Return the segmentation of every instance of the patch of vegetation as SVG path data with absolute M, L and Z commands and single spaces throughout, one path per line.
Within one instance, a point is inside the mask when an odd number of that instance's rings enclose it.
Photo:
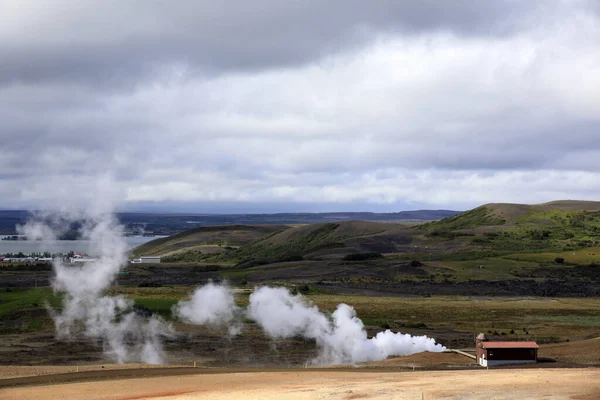
M 421 225 L 418 227 L 431 233 L 436 232 L 448 232 L 463 229 L 475 228 L 483 226 L 489 226 L 502 225 L 506 223 L 505 220 L 493 214 L 485 205 L 472 210 L 461 213 L 451 217 Z
M 147 310 L 146 313 L 148 312 L 157 314 L 166 319 L 172 319 L 171 308 L 180 300 L 173 298 L 134 298 L 135 303 L 134 310 Z
M 244 246 L 231 254 L 241 260 L 236 266 L 240 268 L 250 268 L 254 266 L 277 262 L 294 261 L 299 261 L 303 259 L 306 254 L 323 249 L 340 247 L 344 247 L 344 243 L 339 243 L 334 233 L 340 224 L 330 223 L 315 226 L 313 229 L 308 230 L 305 234 L 292 237 L 283 243 L 272 242 L 265 239 L 250 245 Z
M 51 324 L 51 320 L 45 309 L 46 304 L 58 309 L 61 305 L 61 296 L 54 294 L 49 288 L 31 288 L 27 289 L 5 288 L 0 291 L 0 334 L 21 333 L 31 332 L 40 330 Z
M 167 256 L 162 257 L 161 260 L 163 262 L 201 262 L 208 257 L 200 251 L 195 251 L 187 251 L 174 254 Z
M 219 245 L 224 246 L 230 249 L 234 246 L 247 244 L 262 238 L 266 235 L 278 232 L 287 228 L 281 225 L 223 225 L 219 226 L 206 226 L 188 230 L 166 237 L 153 240 L 143 244 L 132 250 L 132 254 L 137 257 L 144 255 L 159 255 L 166 254 L 170 252 L 200 245 Z
M 534 339 L 544 341 L 553 337 L 565 338 L 569 336 L 597 332 L 599 320 L 597 310 L 600 305 L 600 298 L 566 299 L 555 299 L 551 302 L 546 299 L 528 298 L 494 299 L 475 301 L 469 297 L 444 297 L 437 296 L 425 298 L 382 297 L 362 296 L 309 294 L 308 297 L 323 310 L 333 311 L 339 303 L 344 302 L 353 306 L 359 316 L 366 324 L 376 326 L 385 321 L 407 321 L 404 326 L 413 325 L 425 326 L 429 328 L 459 330 L 466 332 L 496 332 L 500 336 L 502 332 L 510 332 L 514 326 L 526 326 L 522 332 L 515 329 L 514 338 L 525 338 L 534 335 Z
M 142 287 L 140 288 L 147 287 L 160 287 L 163 285 L 160 283 L 155 282 L 151 282 L 145 281 L 147 282 L 142 282 L 138 284 L 138 287 Z
M 362 261 L 375 259 L 379 258 L 383 258 L 383 254 L 376 252 L 369 252 L 367 253 L 354 253 L 344 256 L 343 260 L 346 261 Z
M 17 262 L 13 263 L 4 263 L 0 264 L 0 271 L 52 271 L 52 264 L 48 262 L 35 262 L 31 263 L 25 262 Z
M 30 288 L 26 289 L 14 288 L 7 288 L 0 290 L 0 320 L 7 318 L 10 318 L 20 311 L 27 309 L 44 309 L 44 305 L 47 303 L 53 307 L 59 307 L 61 304 L 61 296 L 53 293 L 51 289 L 47 288 Z

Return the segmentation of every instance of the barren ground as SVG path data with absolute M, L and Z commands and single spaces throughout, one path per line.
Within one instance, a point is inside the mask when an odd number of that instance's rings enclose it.
M 0 389 L 0 399 L 68 399 L 115 400 L 151 399 L 178 400 L 207 399 L 436 399 L 535 399 L 556 400 L 561 399 L 584 400 L 597 400 L 600 396 L 600 368 L 583 369 L 527 369 L 459 371 L 395 372 L 361 370 L 304 370 L 209 373 L 210 369 L 197 369 L 195 375 L 167 376 L 129 379 L 113 379 L 109 381 L 82 381 L 74 383 L 39 386 L 28 386 Z

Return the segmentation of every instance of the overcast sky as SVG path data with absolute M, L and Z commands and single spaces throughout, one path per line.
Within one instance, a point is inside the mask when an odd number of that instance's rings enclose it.
M 182 210 L 199 212 L 394 211 L 424 208 L 466 209 L 488 202 L 536 203 L 560 199 L 600 200 L 600 2 L 596 0 L 456 0 L 452 1 L 420 0 L 255 0 L 251 1 L 149 0 L 0 0 L 0 208 L 43 207 L 52 201 L 82 203 L 109 195 L 124 209 Z

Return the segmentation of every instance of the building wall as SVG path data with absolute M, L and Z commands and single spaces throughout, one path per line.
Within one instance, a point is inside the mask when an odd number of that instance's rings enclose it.
M 522 348 L 498 348 L 494 349 L 485 349 L 487 353 L 487 359 L 490 360 L 536 360 L 536 349 Z
M 477 362 L 484 367 L 497 365 L 510 364 L 516 364 L 533 363 L 537 362 L 537 349 L 512 349 L 508 348 L 494 349 L 487 349 L 477 348 Z
M 160 257 L 141 257 L 140 260 L 140 262 L 145 263 L 160 263 L 161 261 Z
M 501 365 L 512 364 L 525 364 L 534 363 L 537 361 L 535 360 L 493 360 L 479 359 L 479 364 L 485 367 Z

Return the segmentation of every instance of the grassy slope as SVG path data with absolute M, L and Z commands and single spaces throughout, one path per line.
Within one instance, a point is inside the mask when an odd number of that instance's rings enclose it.
M 274 262 L 292 258 L 305 257 L 315 252 L 323 254 L 376 251 L 381 253 L 406 252 L 411 241 L 422 249 L 426 247 L 437 253 L 457 251 L 474 252 L 501 252 L 505 254 L 523 251 L 547 251 L 556 252 L 564 249 L 589 247 L 596 244 L 600 229 L 600 203 L 592 202 L 560 201 L 538 205 L 488 204 L 443 220 L 423 224 L 413 229 L 401 224 L 354 221 L 308 225 L 286 229 L 282 226 L 246 226 L 242 225 L 198 228 L 165 238 L 155 240 L 134 249 L 134 255 L 165 255 L 194 250 L 210 254 L 209 246 L 241 246 L 238 250 L 223 257 L 238 260 L 263 260 Z
M 309 225 L 287 230 L 267 237 L 259 241 L 243 247 L 235 251 L 232 255 L 243 262 L 256 260 L 272 262 L 315 256 L 319 253 L 336 253 L 343 254 L 391 250 L 404 244 L 407 238 L 415 233 L 404 224 L 371 222 L 348 221 L 346 222 Z M 342 247 L 345 250 L 339 251 Z
M 507 221 L 502 216 L 495 213 L 493 209 L 487 206 L 482 206 L 445 219 L 424 224 L 419 227 L 429 232 L 442 231 L 452 231 L 462 229 L 475 228 L 485 226 L 503 225 Z
M 597 245 L 600 230 L 600 203 L 588 202 L 561 201 L 538 205 L 488 204 L 453 217 L 412 228 L 402 224 L 352 221 L 307 225 L 265 233 L 257 240 L 221 254 L 211 255 L 204 251 L 199 257 L 171 261 L 199 262 L 235 266 L 219 273 L 227 279 L 240 280 L 267 264 L 282 270 L 268 276 L 278 276 L 285 281 L 293 272 L 283 272 L 289 267 L 303 276 L 301 268 L 329 277 L 329 269 L 323 263 L 332 266 L 343 262 L 343 256 L 350 253 L 379 252 L 392 255 L 385 258 L 390 261 L 408 262 L 418 260 L 425 263 L 428 276 L 414 275 L 415 280 L 450 281 L 563 278 L 588 280 L 597 278 L 597 272 L 578 270 L 573 266 L 600 262 L 591 246 Z M 239 234 L 240 227 L 230 226 L 189 231 L 172 237 L 151 242 L 155 253 L 175 250 L 180 252 L 198 249 L 198 243 L 209 243 L 206 238 L 221 238 L 226 234 L 230 238 Z M 370 261 L 366 267 L 379 268 L 395 268 L 389 263 Z M 364 273 L 365 263 L 356 263 L 357 277 Z M 565 264 L 553 263 L 556 258 L 565 258 Z M 402 273 L 397 279 L 412 279 Z M 135 251 L 144 250 L 143 245 Z M 293 262 L 301 260 L 302 265 Z
M 179 252 L 189 251 L 193 248 L 204 246 L 240 246 L 258 240 L 264 236 L 287 228 L 286 226 L 280 225 L 233 225 L 229 226 L 218 226 L 202 227 L 189 230 L 164 238 L 156 239 L 139 246 L 132 251 L 134 256 L 146 255 L 147 256 L 173 254 Z
M 507 252 L 522 251 L 541 251 L 545 250 L 554 252 L 564 249 L 589 247 L 597 245 L 600 231 L 600 202 L 582 202 L 566 201 L 547 203 L 539 205 L 488 204 L 447 219 L 421 225 L 420 228 L 426 231 L 430 239 L 439 241 L 452 240 L 458 237 L 470 237 L 471 250 L 481 250 Z
M 0 333 L 20 333 L 39 330 L 43 328 L 48 328 L 51 324 L 50 318 L 45 308 L 46 304 L 52 307 L 58 307 L 61 303 L 60 297 L 54 294 L 50 288 L 31 288 L 29 289 L 5 289 L 0 292 Z

